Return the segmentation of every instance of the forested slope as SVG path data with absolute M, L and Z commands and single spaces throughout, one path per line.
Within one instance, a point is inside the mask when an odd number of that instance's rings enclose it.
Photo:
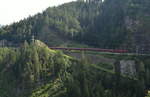
M 53 7 L 47 8 L 44 12 L 20 21 L 21 22 L 11 24 L 0 29 L 0 39 L 6 39 L 15 42 L 15 43 L 30 39 L 34 35 L 36 38 L 41 40 L 52 46 L 57 46 L 70 44 L 73 42 L 77 42 L 85 44 L 92 46 L 104 48 L 126 48 L 132 51 L 136 49 L 140 52 L 144 51 L 149 50 L 149 38 L 150 31 L 149 33 L 150 22 L 149 24 L 150 18 L 149 8 L 150 2 L 149 0 L 105 0 L 101 3 L 100 0 L 91 0 L 86 2 L 78 0 L 80 1 L 68 3 L 57 7 Z
M 66 55 L 59 51 L 55 51 L 48 48 L 45 44 L 37 40 L 29 43 L 25 42 L 21 47 L 17 48 L 0 48 L 0 96 L 5 97 L 63 97 L 144 97 L 144 90 L 149 87 L 149 73 L 150 67 L 148 66 L 149 60 L 148 62 L 149 57 L 141 58 L 137 56 L 114 56 L 116 55 L 104 56 L 106 57 L 115 58 L 116 62 L 120 60 L 137 60 L 137 71 L 136 76 L 131 77 L 128 75 L 124 75 L 120 74 L 119 64 L 117 63 L 114 64 L 115 68 L 114 70 L 111 69 L 109 64 L 105 64 L 101 63 L 97 64 L 89 64 L 86 58 L 82 58 L 80 61 L 72 57 Z M 143 67 L 147 67 L 146 69 Z
M 150 56 L 123 55 L 103 54 L 96 55 L 98 58 L 102 58 L 106 61 L 89 62 L 88 56 L 91 57 L 96 58 L 95 54 L 91 55 L 84 55 L 77 60 L 76 58 L 63 54 L 62 52 L 49 49 L 48 46 L 79 46 L 81 47 L 86 46 L 91 46 L 99 48 L 121 48 L 141 52 L 146 51 L 147 54 L 150 48 L 149 45 L 150 41 L 149 38 L 150 34 L 149 30 L 150 24 L 150 7 L 149 9 L 150 0 L 105 0 L 102 2 L 99 0 L 79 0 L 76 2 L 72 2 L 61 5 L 57 7 L 51 7 L 40 13 L 17 22 L 0 28 L 0 45 L 5 46 L 0 48 L 0 97 L 71 97 L 145 97 L 145 90 L 150 89 Z M 126 64 L 123 69 L 121 69 L 121 62 L 125 63 L 132 62 L 135 64 Z M 131 76 L 131 72 L 127 71 L 134 71 L 131 69 L 134 69 L 135 74 Z M 115 60 L 110 64 L 107 60 Z M 46 42 L 46 45 L 40 41 Z M 7 47 L 7 45 L 11 46 L 13 47 Z M 123 70 L 125 73 L 121 74 Z
M 62 5 L 58 7 L 49 8 L 42 13 L 40 13 L 34 16 L 35 17 L 30 17 L 17 23 L 4 27 L 4 29 L 1 29 L 1 39 L 6 39 L 15 42 L 19 42 L 23 40 L 27 40 L 31 38 L 33 34 L 36 38 L 37 38 L 43 41 L 44 41 L 50 45 L 59 45 L 62 43 L 71 41 L 72 39 L 80 33 L 83 32 L 82 29 L 81 24 L 79 20 L 81 19 L 82 15 L 81 13 L 85 13 L 84 17 L 85 16 L 87 16 L 86 9 L 83 7 L 87 7 L 85 3 L 81 2 L 73 2 L 71 3 Z M 84 11 L 82 11 L 82 6 L 83 8 Z

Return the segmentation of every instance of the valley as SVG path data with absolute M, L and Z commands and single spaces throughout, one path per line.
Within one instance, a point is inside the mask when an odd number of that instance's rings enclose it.
M 0 26 L 0 97 L 149 97 L 150 85 L 150 38 L 149 40 L 150 32 L 150 7 L 149 9 L 150 1 L 148 0 L 78 0 L 57 6 L 48 8 L 41 13 L 29 17 L 13 23 L 9 25 Z

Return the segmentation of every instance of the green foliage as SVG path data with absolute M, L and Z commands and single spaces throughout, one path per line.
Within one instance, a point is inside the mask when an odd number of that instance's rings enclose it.
M 49 8 L 41 14 L 38 14 L 34 16 L 8 26 L 2 27 L 4 28 L 0 30 L 0 37 L 3 37 L 0 39 L 5 39 L 10 40 L 10 41 L 15 43 L 19 43 L 25 40 L 29 40 L 33 34 L 34 35 L 35 35 L 37 39 L 39 39 L 45 42 L 50 45 L 59 45 L 66 42 L 66 40 L 74 41 L 81 40 L 81 39 L 83 35 L 88 29 L 90 25 L 90 19 L 94 19 L 97 16 L 98 12 L 99 9 L 97 7 L 98 5 L 91 4 L 92 7 L 90 8 L 87 6 L 90 4 L 83 2 L 73 2 L 71 3 L 62 5 L 58 7 Z M 90 14 L 90 13 L 92 12 L 96 12 L 92 14 Z
M 0 96 L 2 96 L 6 94 L 14 95 L 15 97 L 29 95 L 32 90 L 32 89 L 37 88 L 37 87 L 40 83 L 41 85 L 50 81 L 50 80 L 58 78 L 59 76 L 63 76 L 63 75 L 66 70 L 70 65 L 70 57 L 67 56 L 60 52 L 58 52 L 51 50 L 44 44 L 39 41 L 33 41 L 35 42 L 31 42 L 30 44 L 26 42 L 19 48 L 14 48 L 16 49 L 10 48 L 0 48 L 0 91 L 2 92 Z M 16 91 L 18 91 L 18 88 L 20 93 L 17 93 L 13 92 Z M 14 91 L 9 91 L 12 89 L 14 88 Z M 14 80 L 11 82 L 9 81 Z M 10 83 L 9 85 L 7 84 Z
M 149 90 L 147 96 L 144 97 L 150 97 L 150 95 Z
M 66 90 L 63 85 L 63 84 L 60 79 L 57 79 L 47 84 L 42 86 L 32 92 L 34 93 L 30 94 L 32 95 L 28 97 L 65 97 Z
M 117 48 L 126 46 L 130 46 L 135 48 L 135 44 L 141 46 L 142 43 L 149 43 L 149 12 L 149 0 L 106 0 L 102 3 L 103 2 L 96 2 L 102 0 L 86 0 L 86 2 L 81 2 L 84 0 L 77 0 L 80 2 L 73 2 L 56 7 L 49 8 L 42 13 L 13 24 L 6 26 L 0 28 L 0 40 L 5 39 L 12 42 L 16 44 L 24 43 L 21 47 L 15 48 L 0 48 L 0 96 L 5 97 L 74 97 L 143 97 L 144 93 L 144 89 L 150 87 L 150 72 L 149 57 L 146 57 L 142 63 L 141 58 L 134 58 L 137 62 L 137 75 L 138 75 L 136 79 L 120 74 L 120 69 L 118 63 L 115 67 L 110 64 L 101 63 L 97 64 L 89 64 L 86 59 L 83 58 L 80 62 L 70 57 L 65 55 L 61 52 L 51 50 L 44 44 L 39 41 L 30 41 L 33 34 L 37 40 L 39 39 L 45 42 L 50 46 L 56 46 L 60 45 L 69 46 L 79 46 L 77 42 L 78 42 L 92 46 L 104 48 Z M 129 59 L 134 56 L 127 57 L 123 55 L 119 56 L 111 55 L 110 53 L 109 57 L 114 58 L 118 60 L 122 58 Z M 141 35 L 145 36 L 137 39 L 135 35 Z M 130 25 L 129 21 L 133 21 L 133 25 Z M 24 42 L 25 39 L 29 42 Z M 149 49 L 149 47 L 144 47 L 144 48 Z
M 57 7 L 51 7 L 47 9 L 42 13 L 13 24 L 11 25 L 0 28 L 0 38 L 10 40 L 16 43 L 31 39 L 31 35 L 35 35 L 36 38 L 41 40 L 45 42 L 49 45 L 58 46 L 67 42 L 72 41 L 68 43 L 70 44 L 75 41 L 89 45 L 104 48 L 111 48 L 130 47 L 129 49 L 133 51 L 132 49 L 136 48 L 135 45 L 139 45 L 140 49 L 143 48 L 148 51 L 148 46 L 142 46 L 142 44 L 149 44 L 149 27 L 150 23 L 148 21 L 150 20 L 149 15 L 149 0 L 141 0 L 143 1 L 135 0 L 104 0 L 104 3 L 100 0 L 88 0 L 85 2 L 81 2 L 85 0 L 80 0 L 77 2 L 73 2 L 62 5 Z M 138 34 L 139 38 L 136 37 Z
M 0 96 L 5 97 L 12 97 L 10 96 L 17 97 L 143 97 L 144 89 L 148 84 L 148 76 L 149 72 L 144 68 L 148 62 L 149 58 L 148 56 L 143 62 L 139 60 L 143 60 L 145 59 L 136 58 L 137 62 L 137 67 L 138 77 L 135 79 L 125 75 L 119 74 L 120 70 L 114 70 L 115 68 L 110 64 L 98 63 L 100 64 L 89 64 L 84 56 L 80 62 L 68 56 L 63 54 L 62 52 L 51 50 L 43 43 L 37 40 L 36 40 L 29 43 L 25 41 L 23 45 L 19 48 L 0 48 Z M 144 77 L 144 75 L 148 75 Z M 112 58 L 115 56 L 111 57 Z M 146 84 L 145 82 L 146 79 Z

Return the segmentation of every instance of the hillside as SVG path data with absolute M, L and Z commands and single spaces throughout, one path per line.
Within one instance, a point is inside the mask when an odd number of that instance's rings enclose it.
M 0 39 L 6 39 L 10 41 L 15 43 L 19 43 L 25 40 L 29 40 L 34 35 L 38 39 L 43 41 L 47 44 L 51 46 L 67 46 L 71 44 L 81 44 L 79 43 L 85 44 L 91 46 L 103 48 L 124 48 L 129 50 L 133 52 L 137 51 L 141 53 L 149 53 L 149 33 L 150 35 L 149 29 L 150 25 L 149 20 L 150 20 L 149 7 L 150 1 L 148 0 L 106 0 L 103 2 L 99 2 L 95 0 L 88 2 L 83 2 L 81 1 L 68 3 L 57 7 L 53 7 L 47 8 L 44 12 L 20 21 L 20 22 L 16 23 L 3 27 L 0 31 Z
M 67 46 L 71 44 L 81 44 L 79 43 L 85 44 L 91 46 L 103 48 L 124 48 L 129 50 L 133 52 L 137 51 L 141 53 L 149 53 L 149 38 L 147 37 L 150 33 L 149 31 L 150 23 L 148 22 L 150 19 L 149 8 L 149 4 L 150 4 L 149 0 L 121 0 L 123 1 L 117 0 L 106 0 L 103 2 L 93 1 L 89 3 L 83 2 L 81 1 L 68 3 L 57 7 L 47 8 L 44 12 L 28 18 L 17 23 L 3 27 L 0 31 L 0 39 L 6 39 L 10 41 L 15 43 L 19 43 L 25 40 L 29 40 L 34 35 L 38 39 L 43 41 L 47 44 L 51 46 Z
M 145 91 L 150 90 L 150 57 L 148 54 L 150 51 L 150 38 L 149 40 L 150 32 L 150 0 L 104 0 L 103 2 L 100 0 L 76 0 L 78 1 L 68 3 L 55 7 L 50 7 L 41 13 L 36 14 L 35 16 L 29 17 L 13 24 L 0 27 L 0 97 L 145 97 Z M 62 51 L 49 49 L 50 45 L 52 47 L 56 46 L 61 47 L 91 47 L 111 49 L 127 49 L 129 53 L 121 54 L 123 53 L 109 53 L 86 51 Z M 144 54 L 138 54 L 136 53 L 146 53 Z
M 0 48 L 0 96 L 5 97 L 63 97 L 143 97 L 144 93 L 144 89 L 149 86 L 149 72 L 150 68 L 148 64 L 149 57 L 132 56 L 111 55 L 107 55 L 99 54 L 100 59 L 114 60 L 116 62 L 110 63 L 104 63 L 104 61 L 98 63 L 92 64 L 85 58 L 81 58 L 81 60 L 77 60 L 76 58 L 66 55 L 59 51 L 55 51 L 50 49 L 43 43 L 37 40 L 29 43 L 25 42 L 21 47 L 17 48 Z M 123 59 L 126 62 L 135 61 L 137 66 L 136 71 L 136 75 L 131 75 L 132 69 L 136 68 L 125 68 L 125 74 L 119 68 L 118 62 Z M 126 66 L 128 67 L 130 65 L 130 64 Z M 146 75 L 145 77 L 142 75 Z
M 73 41 L 73 36 L 75 36 L 79 33 L 83 31 L 82 30 L 81 24 L 79 20 L 80 14 L 82 12 L 81 9 L 82 6 L 86 6 L 86 4 L 82 2 L 73 2 L 71 3 L 62 5 L 58 7 L 49 8 L 47 9 L 42 13 L 40 13 L 32 17 L 30 17 L 17 23 L 15 23 L 11 25 L 9 25 L 0 30 L 0 33 L 1 39 L 6 39 L 15 43 L 21 42 L 24 40 L 32 39 L 31 38 L 33 34 L 37 39 L 38 39 L 43 41 L 50 45 L 55 46 L 55 45 L 57 46 L 61 44 L 66 44 Z M 85 8 L 84 10 L 86 11 Z
M 29 44 L 26 42 L 19 48 L 0 48 L 0 96 L 3 97 L 29 97 L 29 96 L 32 92 L 32 90 L 37 88 L 43 85 L 47 84 L 51 84 L 55 85 L 55 81 L 58 81 L 58 86 L 60 82 L 60 84 L 63 84 L 60 78 L 60 75 L 62 78 L 65 74 L 66 69 L 69 68 L 72 62 L 72 58 L 63 54 L 62 53 L 57 51 L 51 50 L 43 43 L 39 41 L 36 41 Z

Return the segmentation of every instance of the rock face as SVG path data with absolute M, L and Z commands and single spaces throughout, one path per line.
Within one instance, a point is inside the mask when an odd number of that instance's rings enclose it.
M 134 60 L 121 60 L 120 62 L 120 66 L 121 74 L 133 76 L 137 75 L 136 74 L 136 65 Z

